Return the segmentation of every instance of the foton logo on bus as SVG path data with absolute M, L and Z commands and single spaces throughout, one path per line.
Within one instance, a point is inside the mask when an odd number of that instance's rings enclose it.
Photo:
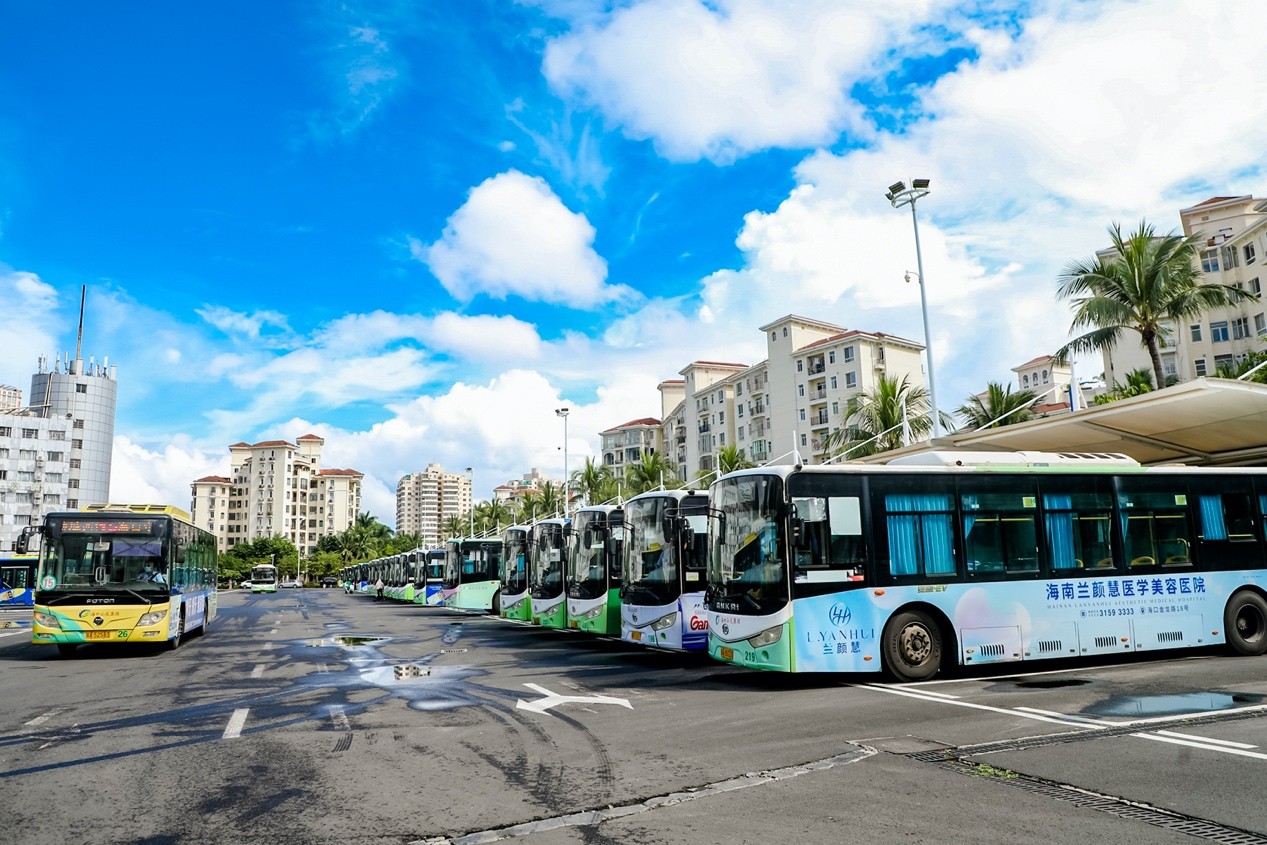
M 689 629 L 692 631 L 704 631 L 708 630 L 709 626 L 708 620 L 697 616 L 692 616 L 689 622 Z

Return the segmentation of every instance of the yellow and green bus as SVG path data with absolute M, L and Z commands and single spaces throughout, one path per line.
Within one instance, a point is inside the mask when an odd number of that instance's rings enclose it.
M 92 505 L 81 511 L 49 513 L 40 527 L 40 557 L 34 597 L 32 643 L 55 645 L 64 656 L 72 655 L 79 645 L 93 643 L 161 643 L 174 650 L 188 632 L 203 631 L 216 615 L 217 551 L 215 536 L 194 526 L 187 512 L 169 505 Z

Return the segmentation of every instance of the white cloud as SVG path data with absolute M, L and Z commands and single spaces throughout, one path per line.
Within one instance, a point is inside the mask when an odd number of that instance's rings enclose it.
M 189 509 L 191 502 L 191 482 L 209 475 L 230 475 L 227 448 L 222 455 L 198 447 L 185 435 L 173 435 L 158 449 L 148 449 L 126 435 L 116 435 L 112 455 L 110 497 L 112 502 L 167 504 Z
M 415 241 L 412 249 L 453 296 L 466 302 L 483 293 L 499 300 L 514 296 L 530 300 L 565 304 L 577 308 L 590 308 L 626 295 L 627 291 L 603 284 L 607 274 L 606 262 L 593 250 L 594 230 L 584 216 L 569 211 L 544 181 L 513 170 L 490 178 L 472 190 L 465 204 L 450 217 L 440 240 L 426 247 Z
M 290 332 L 286 316 L 280 312 L 265 310 L 248 313 L 239 312 L 220 305 L 208 305 L 196 311 L 206 322 L 228 335 L 241 337 L 250 340 L 258 340 L 265 329 L 271 327 L 279 330 L 284 335 Z
M 653 140 L 659 153 L 672 160 L 710 159 L 721 162 L 772 147 L 803 148 L 831 144 L 843 133 L 862 138 L 873 137 L 875 128 L 848 94 L 851 81 L 873 69 L 877 52 L 897 25 L 907 23 L 930 2 L 844 4 L 836 0 L 790 3 L 779 0 L 723 0 L 711 4 L 694 0 L 651 0 L 616 10 L 600 23 L 585 25 L 550 42 L 542 67 L 555 90 L 598 108 L 632 138 Z
M 57 324 L 59 300 L 56 289 L 34 273 L 12 270 L 0 263 L 0 302 L 4 303 L 4 317 L 0 322 L 0 363 L 0 383 L 19 388 L 22 392 L 24 402 L 30 399 L 27 395 L 31 375 L 35 372 L 39 355 L 54 355 L 58 352 L 55 328 Z

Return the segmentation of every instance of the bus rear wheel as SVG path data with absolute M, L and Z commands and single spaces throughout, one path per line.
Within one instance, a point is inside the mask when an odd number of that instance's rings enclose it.
M 895 614 L 885 627 L 882 644 L 885 669 L 898 681 L 911 682 L 929 680 L 940 671 L 942 656 L 942 632 L 936 622 L 922 611 L 911 610 Z
M 1225 610 L 1224 625 L 1227 642 L 1236 654 L 1255 656 L 1267 653 L 1267 600 L 1258 594 L 1247 590 L 1242 590 L 1231 597 Z

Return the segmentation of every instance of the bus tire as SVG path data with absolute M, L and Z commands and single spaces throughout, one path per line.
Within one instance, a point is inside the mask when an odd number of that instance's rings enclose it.
M 180 645 L 182 641 L 185 619 L 184 608 L 182 606 L 175 636 L 166 642 L 166 648 L 170 651 L 176 650 Z
M 1267 600 L 1258 594 L 1249 590 L 1241 590 L 1234 594 L 1226 606 L 1224 617 L 1224 625 L 1227 643 L 1235 654 L 1255 656 L 1267 653 Z
M 64 658 L 69 658 L 75 656 L 77 649 L 77 644 L 73 643 L 58 643 L 57 646 L 59 655 Z
M 912 682 L 928 680 L 935 676 L 941 668 L 942 650 L 942 633 L 938 624 L 927 614 L 918 610 L 908 610 L 894 615 L 885 627 L 882 644 L 884 667 L 893 678 L 902 682 Z
M 490 611 L 492 615 L 500 615 L 501 606 L 500 589 L 494 595 L 491 601 L 491 606 Z

